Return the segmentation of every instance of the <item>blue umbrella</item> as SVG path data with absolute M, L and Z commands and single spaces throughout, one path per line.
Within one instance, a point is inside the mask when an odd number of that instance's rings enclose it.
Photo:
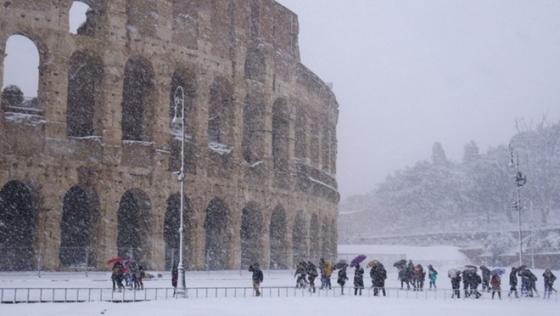
M 351 262 L 350 266 L 353 267 L 358 265 L 366 259 L 366 256 L 364 255 L 358 255 L 358 256 L 354 258 Z
M 493 269 L 491 272 L 492 275 L 496 275 L 500 276 L 504 274 L 505 274 L 505 270 L 500 268 L 495 268 L 497 269 Z

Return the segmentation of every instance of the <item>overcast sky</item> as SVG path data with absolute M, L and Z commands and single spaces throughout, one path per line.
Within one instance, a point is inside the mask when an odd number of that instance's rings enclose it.
M 529 122 L 538 123 L 545 114 L 552 121 L 560 120 L 560 1 L 546 0 L 278 0 L 299 15 L 302 61 L 326 81 L 334 83 L 334 90 L 340 103 L 338 175 L 342 196 L 370 191 L 391 172 L 420 160 L 429 158 L 433 142 L 440 141 L 451 159 L 461 160 L 464 143 L 472 139 L 485 151 L 488 147 L 506 143 L 515 130 L 515 119 L 522 118 Z
M 340 102 L 338 176 L 342 196 L 370 191 L 391 172 L 429 157 L 433 142 L 440 141 L 451 159 L 460 160 L 465 142 L 473 139 L 485 150 L 490 146 L 506 143 L 515 130 L 515 120 L 521 118 L 528 122 L 539 122 L 544 114 L 552 121 L 560 120 L 560 1 L 552 0 L 278 0 L 298 14 L 300 23 L 300 46 L 303 62 L 326 81 L 334 83 L 334 90 Z M 37 68 L 37 64 L 17 62 L 6 73 L 20 74 L 15 83 L 23 87 L 28 96 L 36 94 L 36 85 L 22 74 Z M 36 53 L 23 42 L 17 42 L 20 54 L 11 56 L 17 58 Z M 85 7 L 78 3 L 71 16 L 83 15 Z M 72 21 L 75 30 L 80 18 Z

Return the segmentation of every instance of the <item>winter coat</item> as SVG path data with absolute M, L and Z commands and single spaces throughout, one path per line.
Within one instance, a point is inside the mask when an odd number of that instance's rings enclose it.
M 340 269 L 338 272 L 338 276 L 337 283 L 342 286 L 343 286 L 348 279 L 345 267 L 344 269 Z
M 556 277 L 552 272 L 548 273 L 544 272 L 546 273 L 543 273 L 543 277 L 544 279 L 545 285 L 552 286 L 556 279 Z
M 177 268 L 173 268 L 172 273 L 171 279 L 172 285 L 172 287 L 176 288 L 177 286 L 178 276 L 178 272 Z
M 309 263 L 306 270 L 307 274 L 310 279 L 313 278 L 313 279 L 317 277 L 318 276 L 317 269 L 315 265 L 311 263 Z
M 433 268 L 429 270 L 429 279 L 433 282 L 435 282 L 437 278 L 438 272 L 434 269 Z
M 485 282 L 486 281 L 490 280 L 491 275 L 491 271 L 486 266 L 482 266 L 480 267 L 482 274 L 482 278 Z
M 364 287 L 364 283 L 363 279 L 364 269 L 359 266 L 357 266 L 355 270 L 354 277 L 354 287 L 358 288 L 362 288 Z
M 501 288 L 501 280 L 499 276 L 495 275 L 491 278 L 490 282 L 491 288 L 494 290 L 500 290 Z
M 252 272 L 252 279 L 254 283 L 262 283 L 264 278 L 262 270 L 261 270 L 258 268 L 254 268 Z
M 324 275 L 326 278 L 330 278 L 332 275 L 333 271 L 332 264 L 330 262 L 326 262 L 326 263 L 323 270 L 324 270 Z
M 516 287 L 518 283 L 517 272 L 517 270 L 513 269 L 512 269 L 509 276 L 509 282 L 511 287 Z
M 452 278 L 451 279 L 452 288 L 454 289 L 458 289 L 460 288 L 461 278 L 458 274 L 457 276 L 456 276 Z

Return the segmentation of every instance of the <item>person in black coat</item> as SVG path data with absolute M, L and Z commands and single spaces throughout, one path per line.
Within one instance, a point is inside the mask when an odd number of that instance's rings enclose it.
M 310 292 L 315 293 L 316 291 L 315 285 L 314 282 L 316 278 L 318 275 L 316 266 L 310 261 L 307 264 L 307 270 L 306 270 L 310 287 L 309 290 Z
M 451 275 L 450 277 L 451 279 L 451 283 L 453 291 L 452 297 L 450 298 L 456 298 L 454 297 L 460 298 L 460 291 L 461 277 L 460 273 L 456 273 L 455 275 Z
M 508 294 L 508 297 L 510 297 L 512 293 L 514 293 L 516 298 L 518 298 L 519 297 L 517 289 L 518 280 L 517 275 L 517 271 L 516 267 L 512 267 L 509 277 L 510 290 Z
M 364 269 L 358 264 L 355 268 L 354 275 L 354 294 L 357 295 L 362 295 L 362 290 L 364 287 L 364 282 L 363 277 L 364 273 Z
M 385 287 L 385 281 L 387 277 L 386 271 L 384 267 L 381 263 L 377 263 L 379 264 L 374 265 L 370 271 L 370 276 L 372 279 L 372 283 L 374 296 L 378 296 L 379 292 L 383 292 L 383 296 L 386 296 Z
M 177 285 L 178 279 L 178 269 L 176 265 L 173 265 L 171 276 L 171 281 L 173 289 L 173 296 L 175 296 L 176 292 Z
M 485 291 L 490 292 L 491 288 L 490 289 L 490 284 L 491 272 L 489 268 L 484 265 L 482 265 L 478 268 L 480 268 L 482 275 L 482 291 Z
M 543 272 L 544 284 L 544 298 L 550 298 L 551 293 L 554 291 L 553 285 L 556 279 L 556 276 L 552 273 L 550 269 L 546 269 L 544 273 Z
M 341 287 L 341 295 L 344 295 L 344 286 L 346 282 L 348 279 L 346 269 L 348 267 L 344 266 L 338 271 L 338 275 L 337 282 Z
M 263 273 L 258 263 L 255 263 L 249 267 L 249 271 L 252 272 L 252 277 L 253 287 L 255 291 L 256 296 L 260 296 L 261 294 L 260 289 L 260 285 L 263 281 L 264 278 Z

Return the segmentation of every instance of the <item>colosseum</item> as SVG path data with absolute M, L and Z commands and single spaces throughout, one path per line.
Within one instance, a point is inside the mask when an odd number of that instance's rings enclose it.
M 38 56 L 37 95 L 25 95 L 15 86 L 7 85 L 6 64 L 0 66 L 2 93 L 0 121 L 0 270 L 107 268 L 107 259 L 118 255 L 134 258 L 151 269 L 167 269 L 178 260 L 180 187 L 177 175 L 181 165 L 181 143 L 185 141 L 184 262 L 190 270 L 245 269 L 252 261 L 273 269 L 291 268 L 302 259 L 334 258 L 336 251 L 336 220 L 339 197 L 336 180 L 336 128 L 339 106 L 330 87 L 301 63 L 298 44 L 299 20 L 293 12 L 272 0 L 0 0 L 0 55 L 10 58 L 10 39 L 21 36 L 35 47 Z M 82 25 L 74 32 L 70 31 L 71 7 L 76 4 L 89 6 Z M 180 86 L 184 91 L 184 100 L 178 93 Z M 176 100 L 185 102 L 178 108 Z

